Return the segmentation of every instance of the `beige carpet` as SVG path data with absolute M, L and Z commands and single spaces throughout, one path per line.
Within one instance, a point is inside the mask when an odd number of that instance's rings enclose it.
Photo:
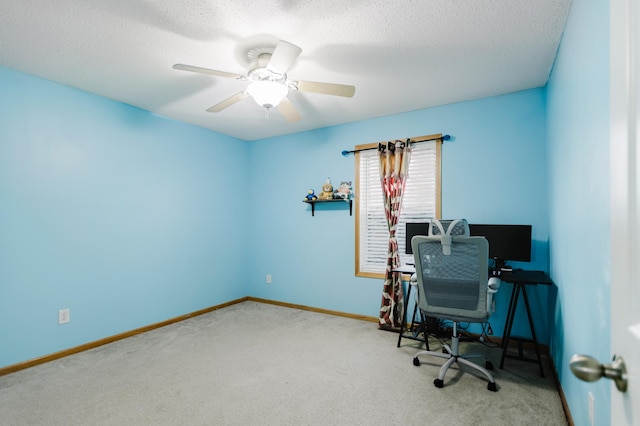
M 418 342 L 403 340 L 402 347 L 396 348 L 397 334 L 378 330 L 374 323 L 253 302 L 244 302 L 172 325 L 26 370 L 0 377 L 0 425 L 9 425 L 437 425 L 567 425 L 549 365 L 545 363 L 546 379 L 538 377 L 537 365 L 509 360 L 505 370 L 495 370 L 499 392 L 486 390 L 487 381 L 470 374 L 462 374 L 456 366 L 446 375 L 444 388 L 438 390 L 433 385 L 441 360 L 424 358 L 420 368 L 412 365 Z M 497 368 L 500 354 L 498 350 L 479 346 L 488 352 Z

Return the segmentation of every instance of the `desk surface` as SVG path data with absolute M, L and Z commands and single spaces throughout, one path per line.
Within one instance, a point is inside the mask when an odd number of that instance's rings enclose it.
M 540 271 L 517 270 L 517 269 L 510 272 L 502 271 L 499 277 L 502 281 L 507 282 L 519 284 L 532 284 L 553 285 L 552 281 L 545 271 Z
M 505 282 L 524 284 L 532 284 L 553 285 L 552 281 L 545 271 L 535 271 L 516 269 L 511 272 L 501 271 L 500 279 Z M 403 265 L 393 270 L 393 272 L 399 272 L 410 275 L 415 273 L 415 266 L 411 265 Z
M 392 270 L 392 272 L 399 272 L 404 274 L 408 274 L 410 275 L 416 272 L 415 267 L 414 265 L 410 265 L 406 264 Z

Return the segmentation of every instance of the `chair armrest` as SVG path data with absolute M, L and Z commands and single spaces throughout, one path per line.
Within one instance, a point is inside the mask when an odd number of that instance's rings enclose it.
M 501 282 L 500 278 L 496 277 L 490 277 L 488 281 L 488 286 L 490 291 L 493 290 L 492 292 L 494 293 L 498 291 L 500 287 L 501 283 Z

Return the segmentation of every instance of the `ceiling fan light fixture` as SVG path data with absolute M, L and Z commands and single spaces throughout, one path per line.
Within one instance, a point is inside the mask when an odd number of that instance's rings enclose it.
M 275 47 L 265 47 L 253 49 L 248 52 L 249 66 L 246 75 L 233 73 L 183 64 L 174 64 L 174 69 L 234 79 L 250 83 L 245 89 L 219 102 L 206 110 L 207 112 L 218 113 L 235 104 L 251 96 L 257 104 L 262 107 L 268 119 L 271 108 L 276 107 L 285 119 L 290 122 L 300 120 L 301 116 L 287 97 L 288 91 L 306 92 L 345 97 L 354 97 L 355 87 L 347 85 L 299 80 L 292 81 L 288 80 L 287 73 L 301 52 L 301 48 L 281 39 Z
M 287 87 L 283 84 L 271 81 L 255 81 L 247 87 L 246 91 L 256 102 L 260 106 L 268 109 L 277 106 L 286 95 L 288 91 Z

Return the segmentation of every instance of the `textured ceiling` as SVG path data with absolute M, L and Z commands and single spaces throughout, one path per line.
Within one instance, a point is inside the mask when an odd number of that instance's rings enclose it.
M 183 0 L 0 0 L 0 66 L 11 68 L 248 141 L 543 86 L 548 78 L 570 8 L 569 0 Z M 298 122 L 288 123 L 278 111 L 272 111 L 267 121 L 264 112 L 250 97 L 218 113 L 205 112 L 207 108 L 244 89 L 248 82 L 172 69 L 176 62 L 242 74 L 247 72 L 249 49 L 275 46 L 280 38 L 300 46 L 303 51 L 288 72 L 288 78 L 355 85 L 355 96 L 347 98 L 312 93 L 289 92 L 289 98 L 302 117 Z M 55 100 L 46 100 L 54 108 Z

